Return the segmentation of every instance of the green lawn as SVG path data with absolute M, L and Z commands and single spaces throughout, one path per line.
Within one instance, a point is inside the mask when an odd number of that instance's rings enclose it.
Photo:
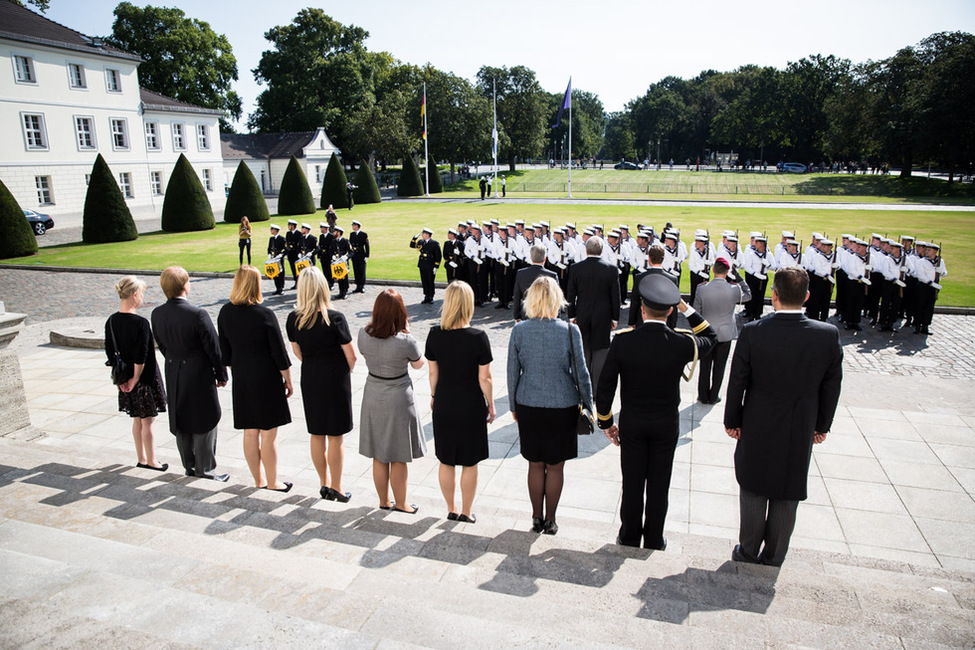
M 418 279 L 415 250 L 408 245 L 412 236 L 426 226 L 433 228 L 442 242 L 447 229 L 468 218 L 481 222 L 495 217 L 503 223 L 520 218 L 530 222 L 545 220 L 557 225 L 570 221 L 581 227 L 597 222 L 607 227 L 627 223 L 633 229 L 638 223 L 651 224 L 659 231 L 666 222 L 672 222 L 689 241 L 695 228 L 706 228 L 716 235 L 723 229 L 737 229 L 743 234 L 753 230 L 766 231 L 771 239 L 783 229 L 794 230 L 807 243 L 813 230 L 835 237 L 846 231 L 864 236 L 876 231 L 890 235 L 911 234 L 921 238 L 941 242 L 949 274 L 939 301 L 942 305 L 975 306 L 975 262 L 961 253 L 975 248 L 975 213 L 955 212 L 824 210 L 769 208 L 751 208 L 590 205 L 523 205 L 489 201 L 459 204 L 435 204 L 403 202 L 358 206 L 352 211 L 339 211 L 339 223 L 347 226 L 353 217 L 361 221 L 371 240 L 372 256 L 369 265 L 370 279 Z M 174 234 L 160 233 L 145 234 L 133 242 L 88 245 L 78 244 L 42 248 L 36 256 L 6 260 L 6 263 L 157 270 L 176 263 L 194 271 L 234 271 L 237 261 L 237 225 L 221 223 L 212 231 Z M 254 263 L 260 267 L 265 259 L 267 223 L 255 224 Z M 325 219 L 322 212 L 300 219 L 317 224 Z M 273 218 L 282 225 L 287 219 Z

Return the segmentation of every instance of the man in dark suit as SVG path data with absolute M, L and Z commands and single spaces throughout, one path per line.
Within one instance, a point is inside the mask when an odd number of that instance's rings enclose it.
M 370 255 L 370 248 L 367 233 L 361 230 L 361 226 L 360 222 L 353 220 L 351 224 L 353 231 L 348 238 L 351 248 L 351 254 L 352 268 L 355 280 L 356 287 L 353 293 L 364 293 L 364 287 L 366 279 L 366 271 L 367 261 Z
M 222 362 L 217 333 L 207 312 L 190 304 L 187 300 L 189 289 L 189 275 L 180 267 L 169 267 L 161 273 L 160 284 L 168 300 L 151 313 L 152 329 L 159 348 L 165 359 L 165 374 L 170 430 L 176 437 L 177 447 L 187 476 L 194 476 L 227 482 L 229 474 L 215 474 L 216 464 L 215 456 L 217 427 L 222 413 L 216 389 L 227 384 L 227 370 Z
M 586 364 L 593 382 L 597 382 L 610 345 L 610 332 L 617 327 L 620 315 L 620 286 L 617 268 L 601 260 L 603 241 L 598 237 L 591 237 L 586 243 L 587 259 L 570 267 L 567 296 L 569 318 L 579 326 L 582 335 Z
M 433 230 L 424 227 L 419 240 L 415 240 L 411 245 L 419 250 L 418 266 L 420 273 L 424 295 L 424 299 L 420 304 L 432 304 L 434 300 L 436 273 L 442 260 L 442 255 L 439 243 L 432 238 Z
M 277 258 L 279 262 L 280 270 L 278 274 L 273 279 L 275 287 L 274 295 L 281 295 L 284 288 L 284 264 L 285 238 L 281 235 L 279 226 L 275 224 L 270 224 L 270 235 L 267 249 L 268 259 Z
M 649 268 L 644 272 L 634 276 L 633 287 L 631 291 L 628 323 L 629 327 L 638 327 L 642 322 L 641 295 L 639 291 L 640 282 L 646 277 L 654 275 L 660 275 L 671 281 L 677 287 L 680 279 L 675 275 L 662 268 L 665 255 L 665 247 L 658 243 L 648 247 L 647 255 Z M 667 320 L 667 324 L 672 330 L 677 326 L 677 310 L 673 310 Z
M 740 334 L 732 361 L 724 419 L 725 432 L 738 441 L 735 453 L 735 470 L 740 489 L 740 525 L 739 542 L 732 554 L 732 560 L 780 566 L 787 553 L 799 502 L 807 498 L 807 476 L 813 445 L 824 441 L 832 423 L 841 390 L 843 353 L 837 329 L 832 325 L 807 318 L 801 311 L 808 294 L 808 275 L 803 268 L 794 267 L 777 271 L 773 278 L 772 301 L 775 315 L 747 324 Z
M 733 340 L 737 338 L 737 327 L 735 311 L 737 305 L 747 302 L 752 296 L 748 283 L 742 282 L 729 282 L 730 261 L 720 256 L 713 264 L 714 279 L 698 286 L 693 306 L 712 326 L 717 334 L 717 343 L 711 355 L 700 359 L 698 383 L 698 401 L 704 404 L 715 404 L 720 401 L 719 394 L 728 357 Z
M 708 356 L 716 341 L 715 333 L 706 320 L 681 300 L 679 289 L 669 280 L 659 275 L 650 275 L 640 283 L 640 303 L 644 321 L 638 328 L 618 333 L 613 340 L 597 385 L 596 402 L 598 424 L 613 444 L 620 446 L 622 480 L 621 523 L 617 544 L 663 550 L 667 547 L 663 532 L 668 505 L 668 496 L 674 456 L 679 436 L 680 381 L 686 364 L 698 357 Z M 667 316 L 675 307 L 685 314 L 693 331 L 679 334 L 666 325 Z M 618 427 L 614 424 L 612 410 L 618 379 L 622 384 L 620 391 L 622 405 Z
M 513 317 L 517 322 L 526 318 L 522 306 L 523 300 L 528 289 L 537 278 L 547 276 L 559 281 L 555 273 L 545 268 L 544 264 L 546 257 L 546 249 L 543 245 L 535 244 L 529 250 L 529 257 L 531 265 L 516 272 L 513 296 Z

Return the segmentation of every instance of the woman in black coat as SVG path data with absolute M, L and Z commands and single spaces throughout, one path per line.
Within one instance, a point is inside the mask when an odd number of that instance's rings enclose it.
M 276 317 L 270 309 L 261 306 L 260 275 L 255 266 L 240 266 L 235 276 L 229 303 L 222 308 L 218 317 L 218 329 L 223 364 L 231 368 L 233 381 L 232 390 L 235 428 L 244 430 L 244 453 L 257 487 L 286 492 L 291 489 L 292 483 L 277 481 L 277 428 L 292 421 L 287 401 L 293 392 L 290 370 L 290 362 Z M 261 469 L 262 464 L 268 478 L 265 482 Z

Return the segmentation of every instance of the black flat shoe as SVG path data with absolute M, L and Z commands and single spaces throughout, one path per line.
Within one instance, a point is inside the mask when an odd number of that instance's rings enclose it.
M 141 463 L 137 463 L 137 467 L 147 469 L 153 470 L 161 472 L 167 471 L 169 466 L 166 462 L 159 467 L 156 467 L 146 464 Z
M 399 512 L 407 514 L 416 514 L 418 511 L 418 506 L 414 504 L 409 505 L 414 509 L 411 511 L 404 510 L 396 507 L 391 508 L 394 511 Z
M 556 535 L 558 531 L 558 527 L 557 523 L 553 520 L 545 520 L 543 523 L 543 528 L 542 533 L 548 535 Z
M 395 507 L 395 502 L 391 502 L 389 506 L 380 505 L 379 508 L 381 510 L 393 510 Z
M 465 523 L 469 523 L 473 524 L 476 523 L 476 516 L 472 514 L 469 516 L 462 514 L 458 516 L 458 521 Z
M 324 498 L 343 503 L 348 503 L 352 496 L 350 492 L 341 493 L 329 487 L 322 487 L 322 493 Z
M 459 517 L 458 513 L 453 512 L 449 512 L 447 516 L 447 520 L 456 521 Z
M 538 533 L 542 533 L 544 526 L 543 521 L 540 517 L 536 517 L 532 519 L 532 532 Z
M 273 491 L 285 493 L 290 492 L 293 486 L 293 484 L 289 482 L 284 482 L 285 486 L 284 488 L 270 488 L 266 486 L 262 489 L 267 489 Z

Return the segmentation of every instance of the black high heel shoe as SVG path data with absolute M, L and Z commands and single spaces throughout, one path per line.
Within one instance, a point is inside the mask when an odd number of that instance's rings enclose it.
M 323 486 L 320 493 L 324 499 L 345 503 L 349 502 L 352 496 L 350 492 L 341 493 L 327 486 Z

